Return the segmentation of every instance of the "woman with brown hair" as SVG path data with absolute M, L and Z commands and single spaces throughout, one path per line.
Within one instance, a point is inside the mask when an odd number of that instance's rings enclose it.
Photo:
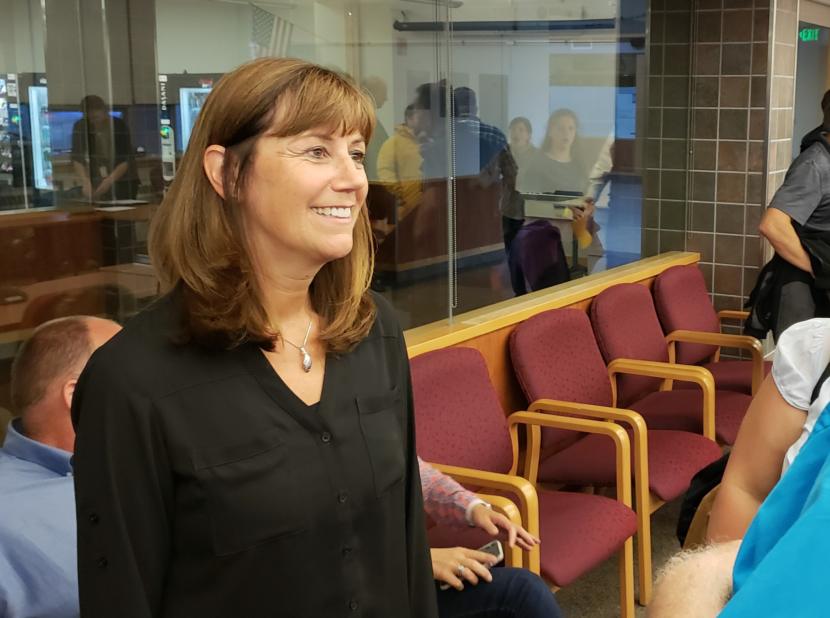
M 336 73 L 299 60 L 270 58 L 251 62 L 226 75 L 211 93 L 199 117 L 178 175 L 152 224 L 151 257 L 167 293 L 93 357 L 78 384 L 72 414 L 78 430 L 75 464 L 81 614 L 90 617 L 315 617 L 347 615 L 428 618 L 436 615 L 416 456 L 408 364 L 403 337 L 390 305 L 368 291 L 372 268 L 371 234 L 365 204 L 368 183 L 361 162 L 375 122 L 372 103 L 351 81 Z
M 525 190 L 536 193 L 569 193 L 576 197 L 583 196 L 581 207 L 573 208 L 573 234 L 578 238 L 580 249 L 587 249 L 593 242 L 596 246 L 588 252 L 602 256 L 602 247 L 596 235 L 598 228 L 593 218 L 595 210 L 594 198 L 585 194 L 589 187 L 588 168 L 582 159 L 578 133 L 579 123 L 575 112 L 566 108 L 560 108 L 553 112 L 548 121 L 544 138 L 538 154 L 531 161 L 524 182 Z
M 548 121 L 544 138 L 538 153 L 529 164 L 526 179 L 528 190 L 535 192 L 545 192 L 566 191 L 582 194 L 587 187 L 588 181 L 586 167 L 581 159 L 578 131 L 578 120 L 576 114 L 571 109 L 561 108 L 553 112 Z

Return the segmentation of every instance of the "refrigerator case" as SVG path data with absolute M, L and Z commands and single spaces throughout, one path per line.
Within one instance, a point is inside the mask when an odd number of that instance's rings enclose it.
M 46 86 L 29 86 L 29 106 L 32 135 L 32 142 L 34 186 L 39 189 L 48 190 L 53 190 L 52 177 L 51 142 L 50 135 L 48 103 L 48 92 Z
M 4 74 L 0 76 L 0 174 L 10 174 L 13 168 L 11 146 L 12 135 L 9 126 L 11 121 L 6 76 Z
M 190 88 L 180 88 L 179 93 L 180 99 L 180 120 L 181 148 L 182 152 L 186 150 L 192 130 L 198 115 L 204 105 L 206 99 L 212 88 L 208 87 L 194 87 Z

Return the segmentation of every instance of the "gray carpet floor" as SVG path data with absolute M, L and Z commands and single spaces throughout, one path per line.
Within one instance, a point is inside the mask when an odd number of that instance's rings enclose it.
M 556 596 L 566 618 L 612 618 L 620 616 L 618 558 L 614 556 L 572 585 L 557 592 Z M 652 515 L 652 559 L 655 577 L 666 560 L 680 549 L 675 533 L 682 497 L 665 505 Z M 644 607 L 636 606 L 636 614 L 638 618 L 647 616 Z M 636 564 L 635 565 L 635 595 L 637 587 Z M 635 545 L 635 564 L 636 562 L 636 543 Z

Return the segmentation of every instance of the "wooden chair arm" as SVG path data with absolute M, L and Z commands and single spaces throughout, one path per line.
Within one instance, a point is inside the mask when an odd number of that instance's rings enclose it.
M 514 525 L 524 527 L 519 510 L 515 503 L 506 497 L 479 493 L 478 497 L 487 502 L 492 506 L 493 510 L 500 513 L 509 519 Z M 523 568 L 523 556 L 521 548 L 517 545 L 510 549 L 505 543 L 503 547 L 505 554 L 505 566 L 519 568 Z
M 474 469 L 429 462 L 431 466 L 443 473 L 448 475 L 460 483 L 505 492 L 516 496 L 522 521 L 526 530 L 534 536 L 539 537 L 539 506 L 537 493 L 533 485 L 526 479 L 519 476 L 496 473 Z M 540 571 L 540 559 L 538 545 L 527 554 L 527 568 L 538 575 Z
M 719 320 L 730 319 L 744 320 L 748 318 L 750 314 L 748 311 L 738 310 L 722 310 L 717 313 Z
M 522 411 L 511 414 L 508 418 L 508 424 L 513 432 L 520 425 L 527 426 L 529 435 L 527 447 L 529 467 L 525 470 L 526 474 L 538 474 L 539 453 L 541 445 L 541 434 L 540 429 L 544 427 L 569 430 L 604 435 L 615 441 L 617 499 L 627 507 L 631 508 L 631 454 L 629 437 L 623 428 L 614 422 L 596 420 L 571 416 L 562 416 L 536 412 Z
M 632 429 L 633 441 L 632 447 L 633 453 L 635 487 L 640 488 L 649 488 L 648 465 L 648 443 L 646 422 L 640 414 L 632 410 L 590 404 L 578 403 L 547 399 L 541 399 L 533 402 L 529 407 L 529 411 L 534 412 L 554 413 L 587 417 L 602 420 L 610 420 L 625 424 Z
M 634 500 L 638 517 L 638 540 L 640 563 L 640 603 L 647 603 L 651 595 L 651 530 L 650 513 L 657 507 L 651 499 L 648 462 L 648 435 L 646 421 L 636 411 L 605 406 L 545 399 L 539 399 L 530 405 L 530 411 L 582 416 L 605 420 L 609 419 L 630 427 L 633 438 Z
M 608 366 L 608 370 L 612 388 L 612 399 L 615 403 L 617 399 L 617 374 L 628 374 L 691 382 L 700 386 L 703 392 L 703 435 L 715 442 L 715 385 L 711 372 L 702 367 L 672 363 L 631 359 L 615 359 Z
M 666 336 L 666 340 L 668 344 L 669 362 L 675 363 L 676 353 L 676 343 L 681 342 L 705 344 L 749 350 L 752 357 L 752 394 L 755 394 L 764 378 L 764 353 L 760 340 L 750 336 L 685 330 L 676 330 Z

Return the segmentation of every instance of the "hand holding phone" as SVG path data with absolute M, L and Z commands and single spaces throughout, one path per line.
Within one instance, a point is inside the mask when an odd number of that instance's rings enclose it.
M 496 564 L 504 560 L 504 556 L 503 547 L 500 541 L 497 539 L 486 544 L 478 549 L 478 551 L 491 554 L 496 557 Z
M 476 551 L 488 554 L 496 558 L 492 563 L 484 562 L 475 558 L 471 558 L 477 561 L 481 567 L 488 569 L 504 560 L 503 546 L 499 540 L 493 540 L 480 548 Z M 443 582 L 439 587 L 441 591 L 451 588 L 449 583 Z M 436 550 L 433 550 L 433 566 L 435 571 L 435 554 Z M 456 572 L 456 576 L 463 581 L 461 574 Z M 478 578 L 482 579 L 482 574 L 478 572 Z M 464 550 L 468 552 L 473 550 Z

